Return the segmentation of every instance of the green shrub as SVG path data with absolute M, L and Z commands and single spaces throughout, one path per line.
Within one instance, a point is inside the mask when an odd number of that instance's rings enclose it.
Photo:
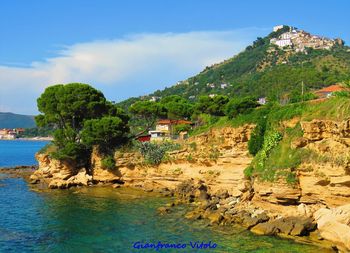
M 244 174 L 246 178 L 250 178 L 253 174 L 254 170 L 254 167 L 250 166 L 249 166 L 244 170 Z
M 265 132 L 266 130 L 266 117 L 264 117 L 258 121 L 258 123 L 252 133 L 248 142 L 248 149 L 250 154 L 255 155 L 256 155 L 263 145 Z
M 213 147 L 209 155 L 210 160 L 216 161 L 219 157 L 221 155 L 218 149 L 214 148 Z
M 115 169 L 115 160 L 113 156 L 111 155 L 107 155 L 109 156 L 104 157 L 101 162 L 101 164 L 102 168 L 106 169 L 111 170 Z
M 175 134 L 179 134 L 181 132 L 189 132 L 191 129 L 191 125 L 185 124 L 178 124 L 180 125 L 176 125 L 174 129 Z
M 167 151 L 170 151 L 178 149 L 181 147 L 179 144 L 175 144 L 170 142 L 157 143 L 145 142 L 141 142 L 137 145 L 139 145 L 139 151 L 144 158 L 147 163 L 152 165 L 156 165 L 160 164 L 163 160 Z
M 344 97 L 349 98 L 350 96 L 350 92 L 348 91 L 336 91 L 338 92 L 333 92 L 332 94 L 337 97 Z
M 189 145 L 192 150 L 195 151 L 197 150 L 197 146 L 196 142 L 191 142 Z
M 252 164 L 253 167 L 252 174 L 256 174 L 260 179 L 272 181 L 274 180 L 274 171 L 270 170 L 267 169 L 265 165 L 266 161 L 268 158 L 272 150 L 277 146 L 279 142 L 282 138 L 282 134 L 278 132 L 274 131 L 270 131 L 272 132 L 267 133 L 261 150 L 258 152 Z
M 91 154 L 91 150 L 83 144 L 74 142 L 67 142 L 64 147 L 55 151 L 51 153 L 51 155 L 54 159 L 61 160 L 69 160 L 74 161 L 77 165 L 78 166 L 82 166 L 86 165 L 89 160 L 90 154 Z
M 48 143 L 37 152 L 40 154 L 49 154 L 57 150 L 57 147 L 51 142 Z

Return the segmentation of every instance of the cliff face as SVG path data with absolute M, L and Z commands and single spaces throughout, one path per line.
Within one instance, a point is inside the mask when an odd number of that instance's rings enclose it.
M 301 165 L 299 171 L 299 182 L 302 195 L 300 201 L 306 204 L 323 203 L 330 207 L 333 207 L 349 203 L 350 191 L 350 120 L 342 122 L 325 121 L 314 120 L 310 122 L 302 122 L 301 124 L 304 131 L 304 141 L 306 145 L 304 148 L 311 150 L 316 154 L 316 158 L 309 162 L 306 162 Z
M 237 196 L 243 193 L 238 189 L 245 189 L 245 185 L 243 171 L 251 161 L 247 151 L 247 143 L 254 126 L 246 125 L 239 128 L 232 128 L 228 127 L 220 129 L 214 129 L 206 133 L 189 139 L 182 143 L 183 149 L 168 153 L 169 160 L 158 166 L 151 166 L 145 165 L 140 155 L 136 153 L 125 153 L 115 152 L 116 170 L 105 170 L 101 165 L 101 157 L 95 149 L 91 157 L 91 166 L 90 173 L 84 168 L 77 172 L 72 164 L 51 159 L 45 154 L 37 154 L 36 158 L 39 162 L 39 169 L 32 175 L 31 179 L 33 183 L 42 182 L 46 183 L 51 188 L 66 188 L 76 185 L 86 185 L 94 183 L 107 183 L 122 182 L 127 185 L 139 187 L 150 190 L 155 188 L 160 189 L 174 189 L 177 185 L 185 180 L 193 178 L 207 182 L 210 187 L 210 191 L 215 191 L 223 188 L 228 190 L 232 194 Z M 84 181 L 81 182 L 77 181 L 77 176 Z
M 73 186 L 83 185 L 86 186 L 90 183 L 92 179 L 91 175 L 88 174 L 86 169 L 84 168 L 77 170 L 74 162 L 63 161 L 59 161 L 51 158 L 46 154 L 40 154 L 36 154 L 36 158 L 39 164 L 39 168 L 31 175 L 30 180 L 32 184 L 38 183 L 42 183 L 46 184 L 50 188 L 57 188 L 64 189 Z
M 212 130 L 207 133 L 191 138 L 182 143 L 182 149 L 168 153 L 168 160 L 158 166 L 148 166 L 142 164 L 142 159 L 135 154 L 125 154 L 116 153 L 116 158 L 118 169 L 121 175 L 121 179 L 125 184 L 143 188 L 147 190 L 158 189 L 158 190 L 173 189 L 182 182 L 189 179 L 201 180 L 207 183 L 210 192 L 213 193 L 222 189 L 227 189 L 230 194 L 237 196 L 242 195 L 242 186 L 244 189 L 244 182 L 241 180 L 244 178 L 243 171 L 249 164 L 252 161 L 247 152 L 247 145 L 253 126 L 247 125 L 236 129 L 234 128 L 225 128 Z

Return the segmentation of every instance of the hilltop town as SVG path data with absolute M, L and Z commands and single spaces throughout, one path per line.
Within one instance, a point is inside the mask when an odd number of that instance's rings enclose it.
M 277 38 L 272 38 L 269 43 L 276 45 L 280 48 L 291 49 L 297 52 L 305 52 L 306 48 L 320 49 L 324 49 L 328 50 L 336 45 L 343 46 L 344 42 L 341 38 L 331 39 L 321 36 L 313 35 L 303 30 L 298 29 L 290 26 L 288 31 L 283 33 Z M 273 32 L 277 32 L 280 30 L 285 28 L 286 26 L 281 25 L 273 27 Z

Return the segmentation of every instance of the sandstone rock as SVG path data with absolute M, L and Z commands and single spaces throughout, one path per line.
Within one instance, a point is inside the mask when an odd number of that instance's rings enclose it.
M 290 220 L 286 220 L 282 218 L 283 219 L 278 219 L 273 221 L 271 224 L 272 224 L 276 227 L 276 231 L 278 231 L 278 233 L 286 234 L 286 235 L 290 234 L 290 233 L 294 227 L 294 225 L 292 221 Z
M 275 226 L 273 224 L 266 222 L 264 223 L 260 223 L 255 226 L 251 229 L 252 232 L 259 235 L 273 235 L 275 234 L 277 230 Z
M 252 217 L 249 215 L 245 215 L 242 223 L 243 226 L 249 229 L 253 227 L 254 226 L 259 223 L 259 219 L 256 217 Z
M 86 169 L 83 168 L 75 175 L 71 177 L 67 180 L 67 183 L 73 185 L 87 186 L 92 180 L 92 176 L 87 174 Z
M 217 212 L 211 212 L 207 217 L 209 220 L 211 225 L 216 224 L 220 224 L 220 223 L 223 219 L 223 217 L 220 212 L 216 211 Z
M 165 206 L 166 207 L 159 207 L 157 210 L 157 211 L 160 215 L 164 215 L 171 212 L 171 209 L 170 208 Z
M 294 149 L 297 148 L 301 148 L 306 146 L 308 144 L 308 140 L 305 138 L 303 137 L 301 137 L 296 139 L 291 143 L 291 147 Z
M 29 182 L 32 184 L 36 184 L 40 182 L 40 179 L 37 175 L 33 174 L 32 174 L 29 179 Z
M 318 228 L 322 237 L 326 239 L 335 243 L 339 249 L 346 251 L 350 251 L 350 204 L 330 209 L 322 208 L 315 212 L 314 216 L 317 222 Z
M 202 213 L 200 211 L 196 210 L 189 212 L 185 215 L 185 218 L 189 219 L 194 220 L 202 219 Z
M 48 186 L 51 189 L 65 189 L 69 187 L 69 185 L 68 185 L 66 180 L 59 179 L 55 179 L 51 181 Z
M 214 195 L 220 199 L 225 199 L 229 197 L 228 191 L 225 189 L 220 189 L 215 193 L 216 194 Z

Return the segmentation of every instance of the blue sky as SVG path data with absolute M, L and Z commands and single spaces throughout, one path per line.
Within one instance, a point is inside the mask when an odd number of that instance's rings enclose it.
M 18 113 L 37 114 L 35 100 L 46 87 L 55 83 L 84 82 L 91 84 L 104 92 L 107 98 L 115 101 L 144 94 L 163 88 L 195 74 L 206 66 L 229 57 L 237 53 L 259 36 L 263 36 L 269 33 L 274 25 L 285 24 L 296 26 L 312 33 L 332 37 L 342 37 L 346 42 L 350 41 L 349 19 L 350 1 L 343 0 L 335 1 L 266 1 L 184 0 L 171 1 L 159 0 L 138 1 L 134 0 L 123 1 L 101 0 L 9 0 L 0 2 L 0 111 L 12 111 Z

